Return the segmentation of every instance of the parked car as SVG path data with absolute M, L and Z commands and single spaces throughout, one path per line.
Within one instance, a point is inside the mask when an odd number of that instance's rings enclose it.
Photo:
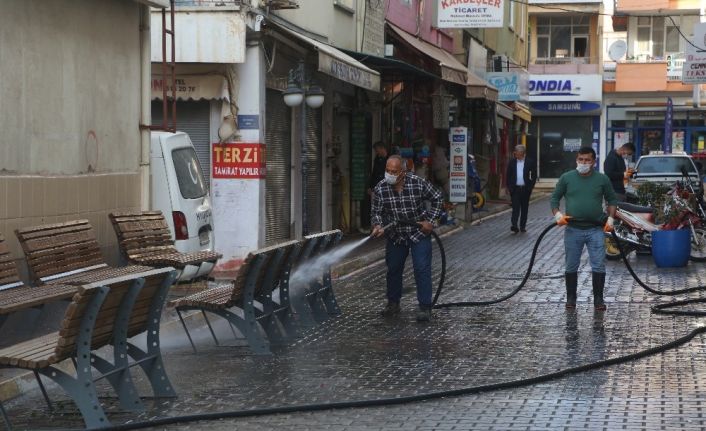
M 691 156 L 684 154 L 657 154 L 643 156 L 636 162 L 635 170 L 626 187 L 626 194 L 629 202 L 636 199 L 637 190 L 641 185 L 649 182 L 668 186 L 679 180 L 683 180 L 688 176 L 696 193 L 702 193 L 702 183 L 700 171 Z
M 151 133 L 151 209 L 161 210 L 170 228 L 177 250 L 184 252 L 192 252 L 215 249 L 213 221 L 209 190 L 205 180 L 193 145 L 188 135 L 183 132 L 172 133 L 161 131 Z M 182 281 L 209 274 L 213 267 L 213 263 L 204 263 L 200 267 L 188 266 L 182 273 L 179 280 Z

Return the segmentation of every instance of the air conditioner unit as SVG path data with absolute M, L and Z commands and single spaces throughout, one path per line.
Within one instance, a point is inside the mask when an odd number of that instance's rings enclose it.
M 504 72 L 509 71 L 509 65 L 507 56 L 503 55 L 497 55 L 493 56 L 493 72 Z

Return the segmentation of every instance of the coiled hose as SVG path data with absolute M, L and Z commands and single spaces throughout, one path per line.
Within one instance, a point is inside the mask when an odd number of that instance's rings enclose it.
M 684 345 L 699 335 L 706 332 L 706 326 L 699 326 L 686 335 L 665 344 L 622 356 L 607 359 L 529 378 L 511 381 L 400 397 L 346 401 L 314 404 L 304 404 L 189 415 L 163 418 L 114 426 L 106 428 L 110 430 L 133 430 L 179 423 L 227 419 L 299 412 L 309 412 L 326 410 L 396 405 L 448 397 L 462 396 L 504 389 L 516 388 L 540 383 L 608 366 L 620 364 L 654 355 Z M 553 223 L 543 230 L 535 243 L 527 270 L 521 283 L 508 294 L 496 299 L 487 301 L 470 301 L 436 304 L 442 290 L 446 268 L 446 258 L 442 243 L 436 232 L 431 233 L 436 240 L 441 253 L 442 265 L 441 278 L 433 302 L 435 308 L 443 308 L 491 305 L 507 300 L 519 292 L 525 285 L 531 274 L 539 245 L 547 233 L 557 225 Z M 617 235 L 613 231 L 612 236 L 619 248 L 622 260 L 633 278 L 648 292 L 658 295 L 675 295 L 704 290 L 706 286 L 700 286 L 671 291 L 662 291 L 651 288 L 637 276 L 627 259 Z M 706 316 L 706 311 L 693 311 L 671 310 L 671 308 L 697 303 L 706 302 L 706 298 L 697 298 L 657 305 L 651 308 L 655 313 L 694 316 Z

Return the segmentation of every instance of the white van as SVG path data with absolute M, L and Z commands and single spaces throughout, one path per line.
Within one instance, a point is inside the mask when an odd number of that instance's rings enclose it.
M 151 134 L 151 207 L 155 210 L 161 210 L 167 220 L 177 249 L 182 252 L 191 252 L 215 249 L 213 220 L 210 199 L 210 194 L 192 143 L 188 135 L 182 131 L 174 133 L 154 130 Z M 205 263 L 200 266 L 187 266 L 179 277 L 179 282 L 209 274 L 214 265 L 210 263 Z

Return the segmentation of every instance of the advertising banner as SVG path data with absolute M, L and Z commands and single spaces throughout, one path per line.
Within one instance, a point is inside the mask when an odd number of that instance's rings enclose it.
M 693 30 L 693 37 L 691 43 L 686 43 L 686 58 L 682 67 L 682 83 L 687 84 L 699 84 L 706 83 L 706 23 L 695 23 Z
M 602 89 L 603 81 L 601 75 L 578 75 L 574 74 L 560 75 L 550 75 L 530 75 L 528 87 L 529 91 L 529 102 L 547 101 L 551 102 L 564 101 L 591 101 L 602 102 Z
M 466 127 L 457 127 L 450 130 L 450 162 L 449 166 L 450 171 L 449 182 L 449 202 L 461 202 L 465 203 L 467 199 L 467 147 L 468 131 Z
M 257 143 L 238 142 L 234 143 L 212 143 L 212 178 L 225 178 L 256 179 L 265 178 L 265 148 L 263 144 Z
M 436 26 L 439 28 L 503 28 L 504 0 L 435 0 L 436 12 Z
M 673 114 L 673 103 L 671 97 L 667 97 L 667 105 L 665 115 L 665 128 L 663 146 L 663 151 L 667 154 L 672 153 L 672 136 Z

